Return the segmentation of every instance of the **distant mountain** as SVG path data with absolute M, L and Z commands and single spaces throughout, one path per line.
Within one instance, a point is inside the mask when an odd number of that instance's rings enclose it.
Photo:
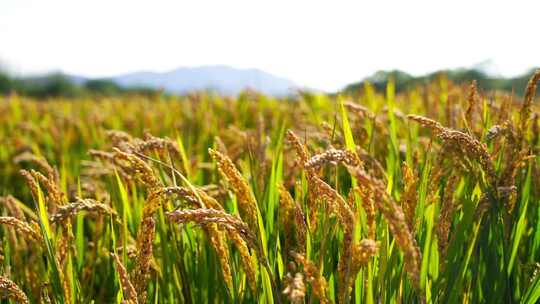
M 420 85 L 424 85 L 434 81 L 442 74 L 446 76 L 450 81 L 460 84 L 465 83 L 470 83 L 474 80 L 476 80 L 480 89 L 485 90 L 501 90 L 515 93 L 519 95 L 523 94 L 528 81 L 535 70 L 533 69 L 519 76 L 507 78 L 501 76 L 494 72 L 494 68 L 488 64 L 478 65 L 469 69 L 465 68 L 449 70 L 443 70 L 420 76 L 414 76 L 402 71 L 397 70 L 387 71 L 379 71 L 361 81 L 347 85 L 341 92 L 351 94 L 357 94 L 362 91 L 366 82 L 372 84 L 377 91 L 384 92 L 389 79 L 393 79 L 395 86 L 397 92 L 408 90 Z
M 168 92 L 180 94 L 196 90 L 212 90 L 222 94 L 233 95 L 247 88 L 253 89 L 262 93 L 273 95 L 286 95 L 292 93 L 294 89 L 299 87 L 295 83 L 287 79 L 276 76 L 257 69 L 238 69 L 223 65 L 217 65 L 213 66 L 206 66 L 187 68 L 180 68 L 167 72 L 162 73 L 150 72 L 136 72 L 108 78 L 119 85 L 127 88 L 134 87 L 145 87 L 157 89 L 163 89 Z

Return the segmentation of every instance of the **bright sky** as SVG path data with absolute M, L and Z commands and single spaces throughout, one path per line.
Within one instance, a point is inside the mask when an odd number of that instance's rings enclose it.
M 493 60 L 502 75 L 516 75 L 534 66 L 540 66 L 540 1 L 418 1 L 316 1 L 312 0 L 264 1 L 207 0 L 179 1 L 94 0 L 90 1 L 66 0 L 0 0 L 0 61 L 17 73 L 31 73 L 56 70 L 94 77 L 144 70 L 163 71 L 182 66 L 225 64 L 240 68 L 258 68 L 293 80 L 299 84 L 326 90 L 333 90 L 369 75 L 378 70 L 398 68 L 416 75 L 444 68 L 471 66 L 485 60 Z

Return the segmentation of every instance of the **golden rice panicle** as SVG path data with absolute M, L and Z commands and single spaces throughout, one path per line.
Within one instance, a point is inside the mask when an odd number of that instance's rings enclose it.
M 470 130 L 474 130 L 474 123 L 473 119 L 474 111 L 475 106 L 478 104 L 478 99 L 477 84 L 476 80 L 473 80 L 469 87 L 469 92 L 467 100 L 468 101 L 468 105 L 465 113 L 465 117 L 467 125 Z
M 299 203 L 294 200 L 288 190 L 282 184 L 278 184 L 278 189 L 280 193 L 280 212 L 284 213 L 280 217 L 281 224 L 285 229 L 286 236 L 285 234 L 287 244 L 291 244 L 290 239 L 293 235 L 292 230 L 295 229 L 296 244 L 295 248 L 302 253 L 305 251 L 307 227 L 305 221 L 305 216 Z M 289 248 L 285 248 L 287 253 Z
M 436 229 L 438 240 L 439 254 L 439 258 L 441 262 L 441 267 L 444 268 L 447 249 L 448 248 L 450 227 L 451 225 L 451 221 L 455 211 L 454 192 L 458 184 L 460 178 L 458 174 L 453 174 L 449 179 L 445 188 L 444 194 L 442 202 L 440 214 L 437 223 Z
M 238 199 L 239 209 L 241 213 L 242 213 L 251 229 L 258 232 L 257 207 L 257 203 L 249 185 L 242 175 L 227 156 L 213 149 L 209 149 L 209 153 L 216 162 L 220 172 L 229 182 Z
M 112 163 L 114 162 L 114 153 L 109 152 L 105 151 L 97 150 L 93 149 L 89 149 L 87 153 L 88 153 L 88 155 L 93 157 L 104 161 L 108 161 Z
M 116 216 L 116 212 L 107 205 L 101 203 L 95 200 L 91 199 L 87 199 L 77 198 L 76 202 L 70 203 L 60 207 L 56 211 L 56 213 L 51 216 L 49 220 L 53 223 L 63 223 L 74 217 L 77 213 L 81 211 L 85 211 L 94 213 L 98 214 Z
M 30 189 L 32 196 L 33 200 L 38 203 L 39 197 L 39 188 L 38 184 L 36 180 L 29 171 L 23 169 L 19 171 L 22 177 L 24 178 L 27 185 Z
M 295 208 L 295 204 L 294 200 L 288 191 L 281 183 L 280 183 L 277 185 L 280 196 L 278 213 L 279 217 L 279 225 L 284 228 L 285 246 L 285 251 L 288 252 L 292 248 L 293 240 L 294 233 L 293 232 L 295 220 L 294 219 Z
M 29 302 L 27 297 L 25 293 L 12 281 L 5 277 L 1 276 L 0 277 L 0 290 L 2 291 L 0 295 L 1 298 L 8 298 L 19 303 L 24 304 L 28 304 Z
M 526 131 L 529 126 L 529 123 L 531 111 L 531 107 L 533 103 L 536 91 L 537 84 L 540 80 L 540 68 L 534 72 L 532 76 L 528 82 L 525 92 L 524 101 L 520 111 L 520 129 L 519 135 L 523 138 Z
M 116 270 L 119 276 L 121 285 L 123 292 L 123 296 L 125 301 L 130 304 L 138 304 L 138 297 L 135 288 L 131 282 L 128 275 L 127 271 L 125 267 L 118 256 L 117 254 L 111 253 L 116 265 Z
M 230 239 L 232 240 L 240 255 L 241 260 L 247 279 L 249 286 L 253 293 L 256 294 L 257 290 L 257 285 L 256 266 L 254 260 L 251 255 L 247 244 L 240 234 L 235 231 L 229 230 L 228 233 Z
M 422 116 L 409 114 L 411 115 L 407 115 L 407 118 L 418 123 L 422 126 L 426 128 L 430 129 L 436 133 L 442 132 L 445 128 L 438 122 L 432 119 Z
M 162 194 L 167 196 L 176 195 L 184 200 L 193 206 L 200 208 L 209 208 L 224 211 L 223 206 L 213 197 L 201 188 L 195 188 L 193 189 L 185 187 L 175 186 L 169 187 L 164 187 L 159 190 L 160 195 Z
M 415 227 L 414 219 L 417 203 L 417 191 L 418 179 L 411 168 L 404 162 L 402 165 L 402 169 L 404 184 L 404 189 L 400 199 L 400 204 L 405 214 L 407 222 L 411 231 L 414 231 L 414 225 Z
M 285 287 L 282 292 L 288 299 L 292 304 L 300 304 L 304 303 L 305 296 L 306 292 L 306 288 L 304 282 L 304 277 L 302 273 L 298 272 L 293 277 L 289 271 L 286 276 L 284 280 L 284 285 Z
M 30 170 L 30 174 L 41 184 L 44 186 L 47 191 L 47 196 L 49 200 L 52 205 L 52 209 L 55 210 L 59 206 L 65 205 L 65 195 L 60 189 L 59 185 L 53 180 L 45 176 L 39 172 L 34 170 Z
M 319 299 L 320 303 L 324 304 L 329 302 L 327 295 L 327 284 L 326 280 L 322 275 L 320 271 L 313 262 L 309 260 L 303 255 L 295 252 L 291 252 L 290 255 L 293 257 L 297 264 L 299 264 L 303 266 L 305 276 L 308 282 L 311 284 L 315 297 Z
M 488 176 L 489 181 L 496 187 L 497 177 L 493 162 L 486 145 L 470 135 L 453 129 L 443 127 L 441 124 L 428 118 L 416 115 L 408 115 L 409 119 L 417 122 L 424 127 L 428 128 L 435 132 L 438 137 L 445 143 L 458 148 L 464 155 L 462 156 L 477 160 L 483 170 Z
M 487 175 L 489 181 L 495 185 L 497 181 L 497 177 L 493 161 L 487 149 L 486 145 L 470 135 L 456 130 L 447 129 L 438 136 L 444 141 L 457 146 L 466 154 L 462 155 L 476 160 Z
M 117 130 L 109 130 L 105 131 L 106 135 L 113 144 L 114 146 L 118 146 L 122 143 L 125 142 L 129 142 L 133 141 L 133 140 L 132 136 L 127 133 L 123 131 Z
M 352 101 L 347 101 L 343 104 L 347 107 L 347 109 L 355 113 L 359 116 L 362 117 L 366 117 L 370 119 L 375 119 L 376 115 L 367 108 L 359 104 L 351 102 Z
M 153 217 L 156 210 L 161 206 L 163 193 L 160 180 L 156 178 L 151 168 L 142 160 L 131 154 L 122 152 L 116 148 L 114 156 L 128 162 L 138 175 L 141 181 L 148 187 L 150 192 L 146 200 L 143 210 L 142 221 L 137 233 L 137 244 L 138 254 L 136 260 L 136 264 L 132 274 L 133 281 L 138 297 L 139 303 L 145 303 L 147 294 L 147 287 L 150 274 L 149 274 L 151 263 L 153 256 L 153 242 L 155 235 L 155 221 Z
M 303 166 L 307 169 L 313 169 L 317 170 L 324 165 L 330 163 L 343 163 L 350 166 L 356 166 L 360 165 L 360 161 L 355 152 L 340 150 L 331 148 L 320 154 L 315 155 L 308 160 Z
M 167 213 L 166 215 L 169 220 L 179 223 L 193 222 L 201 225 L 205 225 L 211 223 L 217 223 L 220 228 L 224 228 L 228 231 L 232 231 L 240 234 L 242 237 L 250 247 L 256 250 L 258 255 L 262 256 L 257 240 L 255 236 L 246 223 L 236 216 L 227 213 L 223 211 L 213 209 L 199 208 L 200 209 L 186 210 L 179 210 Z
M 4 216 L 0 216 L 0 224 L 9 226 L 14 228 L 19 234 L 28 239 L 32 239 L 32 240 L 40 242 L 42 239 L 42 235 L 28 224 L 14 217 Z
M 115 162 L 125 168 L 131 168 L 143 184 L 145 184 L 148 188 L 152 189 L 156 189 L 160 187 L 161 183 L 159 179 L 155 175 L 151 167 L 144 161 L 135 155 L 133 154 L 124 152 L 117 148 L 113 148 L 115 160 L 118 160 Z
M 172 157 L 180 155 L 180 150 L 177 145 L 177 143 L 172 140 L 168 138 L 162 138 L 153 136 L 149 132 L 145 132 L 144 136 L 144 140 L 138 141 L 135 145 L 136 150 L 140 153 L 144 153 L 156 151 L 162 154 L 162 155 L 166 155 L 166 153 L 170 153 Z
M 362 266 L 366 264 L 371 257 L 375 256 L 378 252 L 379 246 L 378 242 L 377 242 L 372 239 L 363 239 L 358 244 L 354 246 L 353 253 L 353 265 L 357 265 Z
M 157 210 L 161 207 L 163 200 L 163 194 L 160 190 L 160 188 L 156 188 L 152 190 L 151 190 L 146 199 L 145 206 L 144 204 L 143 211 L 143 218 L 150 217 L 152 217 Z
M 373 193 L 370 188 L 366 187 L 356 188 L 355 189 L 360 196 L 362 201 L 362 207 L 366 214 L 366 219 L 368 230 L 368 239 L 375 239 L 375 233 L 376 229 L 375 222 L 375 215 L 376 217 L 375 209 Z
M 24 152 L 13 159 L 14 162 L 18 164 L 18 163 L 25 162 L 33 163 L 34 164 L 46 173 L 47 177 L 55 181 L 56 182 L 60 181 L 59 180 L 58 172 L 49 164 L 45 158 L 38 156 L 35 155 L 29 152 Z
M 138 253 L 135 266 L 132 277 L 134 286 L 138 296 L 138 301 L 141 303 L 146 303 L 147 287 L 152 256 L 153 256 L 153 242 L 155 231 L 155 220 L 151 217 L 145 217 L 143 220 L 139 229 L 137 239 L 137 247 Z
M 371 239 L 362 239 L 358 244 L 354 245 L 353 250 L 353 256 L 351 266 L 350 275 L 353 279 L 357 276 L 360 269 L 368 263 L 370 258 L 378 254 L 379 247 L 379 243 Z M 354 283 L 354 279 L 349 280 L 347 291 L 349 294 L 351 290 Z
M 229 291 L 233 293 L 233 281 L 231 271 L 230 264 L 229 250 L 225 242 L 224 237 L 222 232 L 218 230 L 215 224 L 211 224 L 206 226 L 205 230 L 207 231 L 209 238 L 210 243 L 216 252 L 219 260 L 224 281 Z
M 309 180 L 313 193 L 319 198 L 329 203 L 330 211 L 335 214 L 343 226 L 344 232 L 344 246 L 349 246 L 351 243 L 355 225 L 356 224 L 354 214 L 345 199 L 335 190 L 325 182 L 316 176 L 312 176 Z
M 297 246 L 299 249 L 300 253 L 304 253 L 306 249 L 307 228 L 305 215 L 302 209 L 302 208 L 298 202 L 295 202 L 294 216 L 295 220 L 295 226 Z
M 213 197 L 201 189 L 196 189 L 199 196 L 207 208 L 215 209 L 217 210 L 224 211 L 224 209 L 222 205 Z
M 296 151 L 297 155 L 300 160 L 301 164 L 303 165 L 308 161 L 309 157 L 309 152 L 307 148 L 300 140 L 296 134 L 290 130 L 288 130 L 286 134 L 286 137 L 288 141 L 292 144 Z
M 223 211 L 212 209 L 199 208 L 191 210 L 180 210 L 167 213 L 167 217 L 171 220 L 179 223 L 194 222 L 204 227 L 214 223 L 228 232 L 229 237 L 233 242 L 239 251 L 244 268 L 249 281 L 250 287 L 256 293 L 256 269 L 248 249 L 250 247 L 254 249 L 260 261 L 263 255 L 253 234 L 249 229 L 248 225 L 235 216 L 228 214 Z
M 5 207 L 9 215 L 14 217 L 20 220 L 25 220 L 25 215 L 16 198 L 11 195 L 8 195 L 4 197 L 0 197 L 0 205 Z
M 158 192 L 155 193 L 166 197 L 170 197 L 174 195 L 184 200 L 189 204 L 195 206 L 199 208 L 202 208 L 201 202 L 194 194 L 191 190 L 185 187 L 175 186 L 173 186 L 169 187 L 164 187 L 160 188 Z

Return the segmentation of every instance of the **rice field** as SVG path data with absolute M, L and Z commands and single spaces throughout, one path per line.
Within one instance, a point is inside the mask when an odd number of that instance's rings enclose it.
M 477 88 L 475 83 L 455 84 L 442 76 L 436 81 L 396 95 L 392 81 L 382 93 L 367 83 L 355 96 L 300 93 L 294 97 L 279 99 L 247 91 L 232 99 L 202 92 L 181 97 L 158 95 L 36 100 L 13 94 L 0 99 L 0 296 L 8 303 L 473 303 L 536 303 L 540 297 L 540 110 L 534 98 L 540 70 L 532 76 L 523 97 Z

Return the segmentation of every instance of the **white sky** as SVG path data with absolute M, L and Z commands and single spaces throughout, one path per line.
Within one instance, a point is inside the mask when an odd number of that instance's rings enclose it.
M 398 68 L 416 75 L 444 68 L 470 66 L 488 59 L 493 60 L 502 75 L 516 75 L 533 66 L 540 66 L 540 1 L 399 1 L 293 1 L 246 1 L 224 0 L 171 1 L 101 0 L 82 1 L 70 0 L 0 0 L 0 61 L 17 73 L 36 73 L 54 69 L 92 77 L 112 75 L 140 70 L 166 71 L 177 67 L 213 64 L 225 64 L 240 68 L 258 68 L 293 80 L 299 84 L 326 90 L 333 90 L 369 75 L 378 70 Z

